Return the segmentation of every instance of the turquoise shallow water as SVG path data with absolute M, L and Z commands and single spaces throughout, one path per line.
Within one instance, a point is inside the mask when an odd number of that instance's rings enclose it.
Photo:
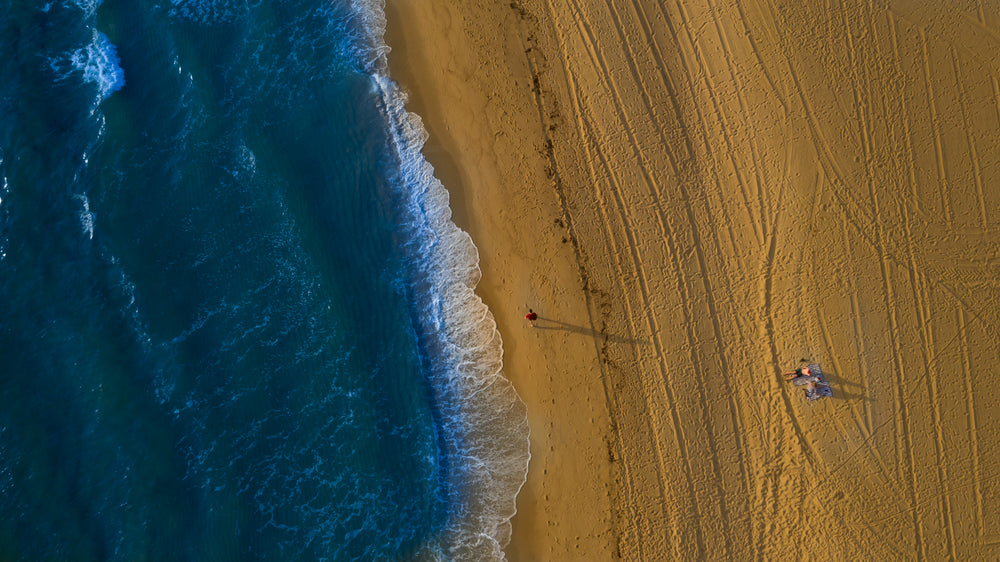
M 528 458 L 524 408 L 500 372 L 500 342 L 491 317 L 470 289 L 478 279 L 476 247 L 450 222 L 446 194 L 419 153 L 424 133 L 385 72 L 380 7 L 322 0 L 145 2 L 68 0 L 1 3 L 0 157 L 0 559 L 46 560 L 301 559 L 305 560 L 499 558 Z

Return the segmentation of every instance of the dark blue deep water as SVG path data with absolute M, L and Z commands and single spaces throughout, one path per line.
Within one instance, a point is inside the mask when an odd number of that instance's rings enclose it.
M 336 0 L 0 0 L 0 560 L 358 560 L 499 558 L 528 459 L 524 408 L 500 372 L 500 344 L 491 315 L 471 291 L 478 278 L 476 247 L 450 221 L 446 194 L 419 153 L 424 133 L 384 68 L 381 7 Z

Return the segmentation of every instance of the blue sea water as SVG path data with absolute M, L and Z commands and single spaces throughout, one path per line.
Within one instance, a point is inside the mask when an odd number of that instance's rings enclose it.
M 447 193 L 420 153 L 426 134 L 386 69 L 381 4 L 333 0 L 64 0 L 40 1 L 0 0 L 0 506 L 0 560 L 500 560 L 529 456 L 525 409 L 501 371 L 501 341 L 491 315 L 472 291 L 479 278 L 478 255 L 469 237 L 451 223 Z

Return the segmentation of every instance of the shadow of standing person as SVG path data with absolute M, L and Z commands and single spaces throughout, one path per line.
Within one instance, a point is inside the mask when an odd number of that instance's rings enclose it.
M 628 338 L 611 334 L 591 328 L 572 324 L 549 318 L 541 317 L 536 315 L 536 319 L 541 325 L 533 324 L 533 327 L 542 330 L 557 330 L 580 334 L 596 338 L 601 338 L 613 343 L 623 343 L 645 345 L 649 345 L 650 342 L 643 340 Z

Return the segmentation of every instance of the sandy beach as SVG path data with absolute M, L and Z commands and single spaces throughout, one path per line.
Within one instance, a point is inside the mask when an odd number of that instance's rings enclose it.
M 990 559 L 1000 556 L 1000 435 L 1000 391 L 988 377 L 1000 350 L 1000 7 L 986 2 L 800 2 L 703 0 L 692 2 L 539 0 L 445 3 L 392 0 L 387 6 L 390 75 L 411 95 L 408 107 L 422 117 L 430 137 L 425 153 L 451 194 L 455 219 L 479 247 L 483 277 L 477 291 L 495 315 L 504 343 L 504 371 L 528 406 L 532 458 L 506 554 L 510 560 L 743 560 Z M 822 365 L 835 396 L 812 402 L 780 376 L 805 361 Z M 535 329 L 523 318 L 529 307 L 540 315 Z

